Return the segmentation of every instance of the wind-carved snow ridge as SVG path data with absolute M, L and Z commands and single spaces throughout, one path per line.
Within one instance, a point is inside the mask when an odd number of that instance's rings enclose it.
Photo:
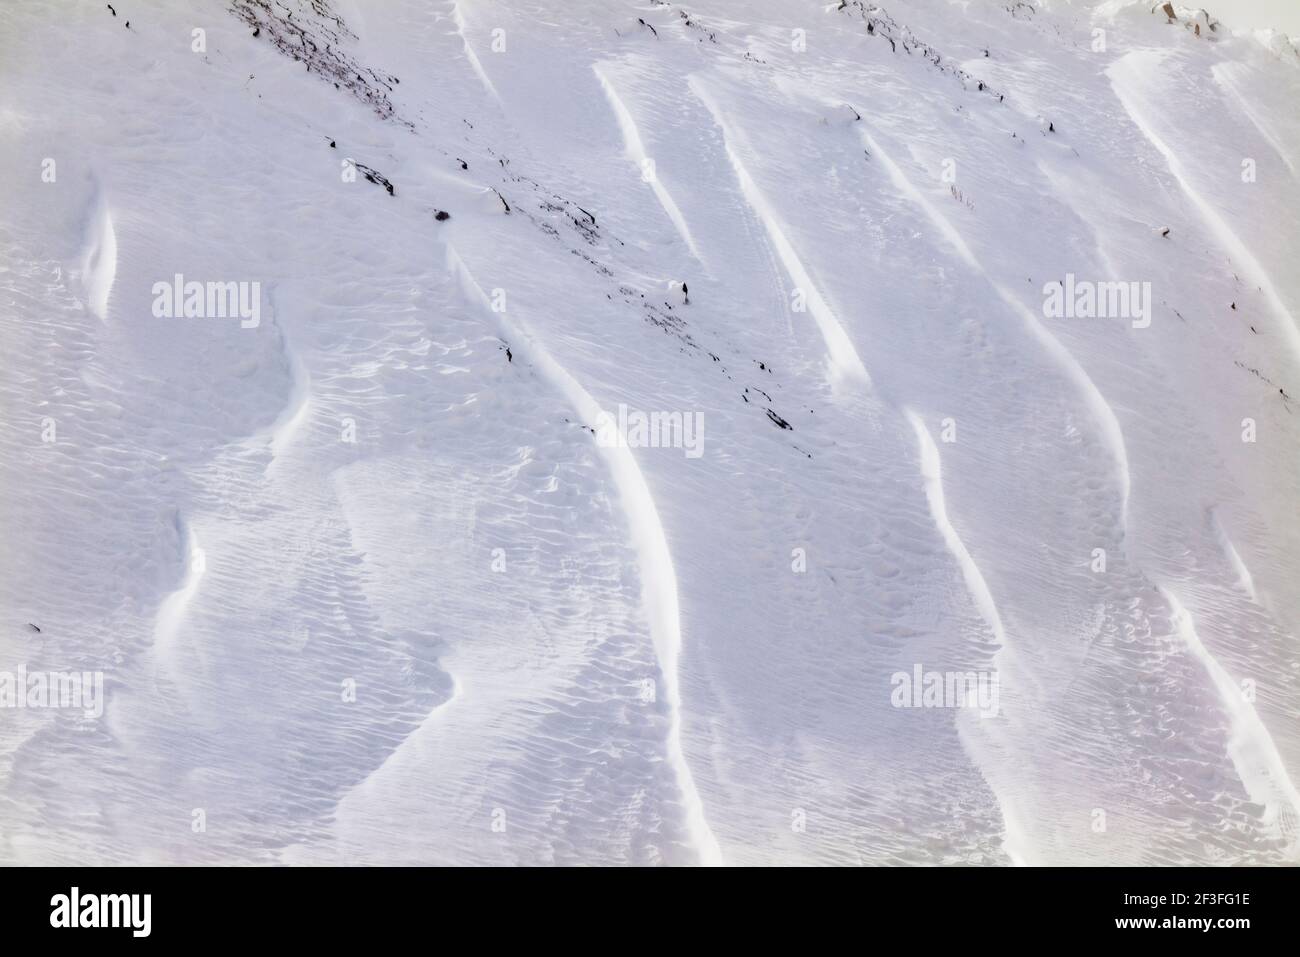
M 1251 704 L 1198 638 L 1190 616 L 1171 592 L 1161 589 L 1172 608 L 1180 637 L 1209 673 L 1232 723 L 1232 735 L 1229 746 L 1234 766 L 1253 800 L 1266 806 L 1295 851 L 1300 845 L 1300 800 L 1271 737 Z M 1127 534 L 1127 506 L 1130 482 L 1127 456 L 1117 418 L 1089 376 L 1069 352 L 1011 292 L 989 277 L 990 283 L 1006 303 L 1022 316 L 1037 338 L 1082 387 L 1105 432 L 1119 467 L 1123 498 L 1123 528 Z M 896 187 L 921 207 L 969 264 L 984 272 L 976 257 L 945 218 L 915 189 L 879 145 L 864 130 L 862 138 L 874 155 L 882 160 Z
M 338 797 L 334 805 L 333 816 L 336 820 L 344 813 L 343 808 L 351 801 L 364 796 L 375 787 L 389 768 L 397 765 L 408 750 L 417 747 L 417 742 L 445 719 L 448 711 L 461 699 L 463 692 L 461 684 L 453 675 L 449 675 L 450 687 L 447 698 L 431 708 L 418 725 L 407 733 L 397 745 L 384 756 L 380 764 L 369 771 L 364 778 Z
M 1251 799 L 1265 808 L 1265 823 L 1276 826 L 1288 843 L 1288 857 L 1300 860 L 1300 796 L 1268 731 L 1244 692 L 1202 643 L 1190 614 L 1171 590 L 1161 587 L 1161 592 L 1171 607 L 1177 632 L 1191 653 L 1205 668 L 1213 683 L 1231 723 L 1228 745 L 1229 755 Z
M 1137 104 L 1136 90 L 1144 86 L 1149 87 L 1159 75 L 1158 65 L 1168 55 L 1160 51 L 1140 50 L 1128 54 L 1107 68 L 1106 74 L 1117 97 L 1134 124 L 1164 159 L 1179 187 L 1196 209 L 1210 233 L 1229 257 L 1240 265 L 1254 283 L 1261 288 L 1280 321 L 1285 338 L 1296 357 L 1300 360 L 1300 328 L 1274 287 L 1266 270 L 1226 222 L 1192 185 L 1179 158 L 1157 133 Z
M 82 263 L 82 279 L 88 307 L 93 314 L 102 320 L 107 318 L 107 308 L 116 275 L 117 263 L 117 244 L 112 218 L 105 195 L 101 189 L 97 188 L 87 226 Z
M 288 401 L 285 408 L 269 429 L 269 447 L 273 457 L 272 464 L 279 459 L 291 438 L 308 418 L 311 402 L 310 376 L 302 360 L 286 341 L 285 350 L 289 362 L 292 379 L 292 384 Z
M 153 639 L 153 651 L 157 662 L 174 677 L 174 661 L 176 641 L 190 602 L 197 590 L 206 568 L 205 552 L 200 548 L 196 535 L 177 513 L 174 524 L 179 535 L 181 552 L 185 565 L 186 573 L 181 585 L 163 600 L 156 615 Z
M 993 657 L 996 663 L 1007 648 L 1005 629 L 991 592 L 983 575 L 948 516 L 942 484 L 942 466 L 939 450 L 921 416 L 910 408 L 904 408 L 903 412 L 918 438 L 920 472 L 931 516 L 949 552 L 957 563 L 971 599 L 999 646 Z M 1025 865 L 1028 860 L 1025 835 L 1009 806 L 1009 800 L 990 783 L 1003 817 L 1004 828 L 1003 849 L 1015 865 Z M 968 735 L 962 735 L 963 741 L 972 752 L 972 759 L 980 763 L 979 749 L 968 742 Z M 997 719 L 981 717 L 979 721 Z
M 1214 65 L 1211 69 L 1211 74 L 1218 85 L 1227 91 L 1242 112 L 1271 147 L 1293 175 L 1296 176 L 1296 169 L 1286 149 L 1274 133 L 1262 119 L 1254 106 L 1231 76 L 1234 70 L 1240 69 L 1239 65 L 1223 62 Z
M 619 492 L 641 573 L 643 601 L 660 668 L 669 719 L 666 753 L 682 795 L 688 829 L 702 865 L 717 866 L 723 863 L 720 847 L 709 825 L 681 744 L 681 704 L 678 677 L 678 660 L 682 644 L 676 575 L 664 530 L 648 485 L 629 447 L 601 447 Z M 490 301 L 452 245 L 447 245 L 448 269 L 455 274 L 466 297 L 497 321 L 521 360 L 529 362 L 570 403 L 582 424 L 594 429 L 601 421 L 601 406 L 542 345 L 524 324 L 511 319 L 505 312 L 495 312 Z
M 1216 536 L 1238 579 L 1238 583 L 1247 594 L 1251 600 L 1258 603 L 1258 599 L 1252 575 L 1232 542 L 1220 517 L 1217 510 L 1211 510 L 1211 516 Z
M 48 16 L 52 3 L 4 4 L 0 38 L 31 52 L 0 90 L 0 408 L 22 410 L 20 428 L 0 430 L 0 482 L 13 532 L 0 580 L 9 661 L 113 673 L 100 719 L 31 708 L 0 719 L 0 863 L 599 865 L 1300 865 L 1300 685 L 1293 673 L 1300 603 L 1284 585 L 1300 577 L 1295 356 L 1255 278 L 1184 193 L 1187 183 L 1254 256 L 1298 324 L 1293 196 L 1300 174 L 1300 62 L 1289 46 L 1166 25 L 1151 5 L 871 0 L 771 3 L 648 4 L 523 4 L 478 0 L 218 0 L 195 22 L 192 5 L 112 3 L 76 18 Z M 1070 273 L 1094 286 L 1093 307 L 1066 322 L 1044 314 L 1038 283 Z M 207 290 L 190 309 L 150 309 L 150 283 L 181 273 Z M 1123 277 L 1154 280 L 1155 327 L 1140 334 L 1113 312 L 1148 314 L 1145 288 L 1123 310 Z M 261 289 L 261 327 L 241 332 L 229 284 Z M 582 432 L 627 398 L 622 449 Z M 188 838 L 173 825 L 198 806 L 217 827 Z M 1126 106 L 1177 156 L 1182 185 Z M 1111 56 L 1088 52 L 1091 26 L 1106 25 Z M 1237 176 L 1243 152 L 1257 159 L 1257 182 Z M 948 187 L 948 158 L 971 175 Z
M 290 378 L 290 385 L 284 406 L 273 422 L 249 435 L 243 442 L 249 446 L 263 446 L 272 454 L 265 470 L 271 472 L 291 439 L 308 417 L 312 398 L 310 373 L 290 342 L 283 324 L 279 322 L 278 299 L 278 283 L 270 282 L 266 291 L 270 312 L 269 326 L 277 340 Z
M 850 380 L 869 385 L 870 377 L 851 340 L 814 283 L 768 202 L 746 169 L 733 145 L 737 136 L 728 126 L 721 111 L 695 76 L 688 79 L 691 90 L 709 112 L 721 133 L 726 151 L 746 202 L 757 219 L 762 223 L 795 287 L 803 292 L 808 309 L 816 322 L 828 349 L 832 366 L 838 374 Z
M 1025 323 L 1034 337 L 1082 391 L 1092 413 L 1102 428 L 1103 436 L 1115 461 L 1120 492 L 1120 528 L 1126 534 L 1131 480 L 1127 452 L 1118 418 L 1088 373 L 1061 342 L 1047 330 L 1039 318 L 1009 290 L 989 275 L 956 229 L 947 219 L 911 182 L 865 128 L 861 132 L 862 139 L 870 153 L 881 161 L 896 188 L 921 209 L 966 263 L 986 279 L 999 296 Z
M 648 157 L 634 119 L 599 64 L 594 64 L 592 68 L 598 78 L 618 121 L 628 157 L 644 170 L 647 166 Z M 656 173 L 649 173 L 646 178 L 655 196 L 695 259 L 703 264 L 703 259 L 695 243 L 682 213 Z
M 457 2 L 452 4 L 452 18 L 462 42 L 465 53 L 474 71 L 487 91 L 500 104 L 502 99 L 469 41 L 466 31 L 466 22 L 461 11 L 461 4 Z
M 1003 625 L 992 595 L 982 574 L 948 517 L 943 492 L 939 451 L 921 417 L 911 409 L 904 409 L 905 415 L 917 435 L 920 451 L 920 470 L 931 515 L 949 551 L 957 562 L 968 590 L 981 616 L 985 621 L 1000 646 L 1006 646 L 1006 637 Z
M 289 340 L 283 323 L 279 321 L 278 298 L 278 286 L 273 282 L 268 289 L 268 301 L 271 307 L 271 322 L 278 336 L 291 378 L 290 390 L 284 409 L 270 426 L 251 437 L 249 441 L 265 441 L 272 455 L 271 461 L 267 467 L 268 472 L 273 468 L 290 440 L 308 417 L 311 404 L 311 381 L 309 372 Z
M 1120 499 L 1119 527 L 1121 534 L 1128 537 L 1128 512 L 1131 487 L 1131 477 L 1126 445 L 1118 418 L 1094 381 L 1070 351 L 1045 327 L 1040 318 L 1003 285 L 990 278 L 991 284 L 1001 299 L 1020 315 L 1032 334 L 1065 371 L 1081 390 L 1095 419 L 1101 427 L 1103 436 L 1116 465 Z

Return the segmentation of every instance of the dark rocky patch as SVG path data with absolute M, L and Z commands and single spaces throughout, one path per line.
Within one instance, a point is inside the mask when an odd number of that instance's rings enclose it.
M 230 12 L 252 28 L 254 37 L 260 37 L 264 29 L 268 40 L 279 51 L 297 62 L 303 62 L 309 72 L 317 73 L 340 89 L 345 89 L 384 118 L 397 118 L 389 94 L 399 81 L 395 76 L 381 73 L 360 64 L 341 49 L 344 44 L 356 41 L 357 37 L 331 8 L 327 0 L 232 0 Z M 409 128 L 410 122 L 400 120 Z
M 793 430 L 793 426 L 769 408 L 765 411 L 769 419 L 780 428 L 784 430 Z
M 395 189 L 392 183 L 385 177 L 372 168 L 356 162 L 355 167 L 369 182 L 380 185 L 386 189 L 390 196 L 395 196 Z

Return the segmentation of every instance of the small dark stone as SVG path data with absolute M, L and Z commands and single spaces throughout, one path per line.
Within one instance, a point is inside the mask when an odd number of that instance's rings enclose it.
M 435 215 L 435 219 L 438 221 L 445 221 L 449 219 L 450 215 L 447 211 L 439 210 Z

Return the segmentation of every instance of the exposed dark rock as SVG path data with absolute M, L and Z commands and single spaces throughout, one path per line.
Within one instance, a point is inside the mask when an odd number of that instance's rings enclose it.
M 784 430 L 793 430 L 793 426 L 769 408 L 766 413 L 770 420 L 780 428 Z
M 370 182 L 384 187 L 391 196 L 395 195 L 395 189 L 392 183 L 385 177 L 372 168 L 356 162 L 355 168 L 362 173 L 365 178 Z

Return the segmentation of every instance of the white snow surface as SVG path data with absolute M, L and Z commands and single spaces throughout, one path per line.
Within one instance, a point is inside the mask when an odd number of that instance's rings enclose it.
M 128 0 L 0 4 L 0 678 L 19 669 L 104 673 L 105 710 L 0 707 L 0 864 L 1279 864 L 1300 857 L 1300 227 L 1300 56 L 1285 37 L 1234 31 L 1181 7 L 1175 24 L 1146 2 L 718 0 L 662 3 L 608 0 Z M 1151 283 L 1151 323 L 1044 315 L 1045 285 L 1065 278 Z M 998 712 L 894 706 L 893 675 L 916 668 L 997 675 Z M 256 283 L 261 321 L 154 315 L 154 283 Z M 618 408 L 699 416 L 703 452 L 598 442 L 601 414 Z

